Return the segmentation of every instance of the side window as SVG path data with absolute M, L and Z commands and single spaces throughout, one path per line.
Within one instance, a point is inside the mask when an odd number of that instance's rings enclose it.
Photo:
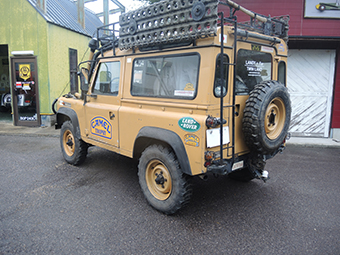
M 286 63 L 282 61 L 280 63 L 279 61 L 278 70 L 278 81 L 285 85 L 286 85 Z
M 236 95 L 247 95 L 253 90 L 255 85 L 263 81 L 270 80 L 272 79 L 272 59 L 271 54 L 262 52 L 241 49 L 238 52 L 237 56 L 235 84 L 235 91 Z
M 196 95 L 198 79 L 199 63 L 199 55 L 187 55 L 175 56 L 159 57 L 140 59 L 135 59 L 133 65 L 133 73 L 131 90 L 131 94 L 134 96 L 162 97 L 167 98 L 174 98 L 193 99 Z
M 94 86 L 93 91 L 94 94 L 103 95 L 110 95 L 114 96 L 118 95 L 119 88 L 120 72 L 120 62 L 103 62 L 101 63 L 100 64 L 99 69 L 97 73 L 96 81 Z
M 223 56 L 223 70 L 224 76 L 222 81 L 221 74 L 221 60 L 220 56 L 222 56 L 219 54 L 216 59 L 215 79 L 214 80 L 214 93 L 215 97 L 220 97 L 221 95 L 221 84 L 222 82 L 223 92 L 223 96 L 225 96 L 227 92 L 227 87 L 229 64 L 229 57 L 226 55 Z

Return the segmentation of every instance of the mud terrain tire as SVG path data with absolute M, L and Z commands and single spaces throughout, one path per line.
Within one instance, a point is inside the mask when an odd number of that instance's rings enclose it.
M 166 214 L 172 214 L 179 210 L 184 205 L 189 202 L 192 193 L 192 189 L 187 176 L 182 172 L 178 162 L 173 151 L 160 145 L 152 145 L 145 149 L 139 161 L 138 170 L 139 182 L 144 195 L 151 206 L 160 211 Z
M 71 121 L 65 121 L 62 126 L 61 129 L 60 141 L 62 153 L 65 160 L 70 164 L 75 165 L 79 165 L 84 162 L 86 158 L 88 150 L 88 144 L 82 140 L 77 138 L 76 134 L 74 132 L 74 127 Z
M 276 151 L 284 141 L 289 129 L 291 112 L 291 104 L 287 88 L 282 84 L 276 81 L 265 81 L 255 86 L 255 87 L 251 92 L 245 107 L 243 121 L 243 132 L 245 137 L 245 141 L 250 150 L 266 156 Z

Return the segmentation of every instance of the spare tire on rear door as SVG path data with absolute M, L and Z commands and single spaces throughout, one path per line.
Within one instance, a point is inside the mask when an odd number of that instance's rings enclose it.
M 287 88 L 282 84 L 277 81 L 264 81 L 254 87 L 250 94 L 245 107 L 243 119 L 243 132 L 245 137 L 245 141 L 250 150 L 263 155 L 271 154 L 277 150 L 284 141 L 289 129 L 291 112 L 291 104 Z

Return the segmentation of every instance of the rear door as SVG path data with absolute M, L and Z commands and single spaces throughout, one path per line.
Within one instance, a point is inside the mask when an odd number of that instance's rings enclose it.
M 240 48 L 237 54 L 236 70 L 235 83 L 235 94 L 236 96 L 235 101 L 236 109 L 235 126 L 237 127 L 235 130 L 235 137 L 236 153 L 244 152 L 248 150 L 248 148 L 245 144 L 244 139 L 242 128 L 242 123 L 244 108 L 245 110 L 246 101 L 249 97 L 250 92 L 254 89 L 255 86 L 263 81 L 272 80 L 272 54 L 275 50 L 273 48 L 257 46 L 253 45 L 248 45 L 247 44 L 248 48 Z
M 119 117 L 118 119 L 120 104 L 120 91 L 119 91 L 121 79 L 121 61 L 117 59 L 112 61 L 105 60 L 100 62 L 97 71 L 94 83 L 90 89 L 90 93 L 87 97 L 85 106 L 86 126 L 86 133 L 89 138 L 101 143 L 119 148 L 118 131 L 118 125 Z

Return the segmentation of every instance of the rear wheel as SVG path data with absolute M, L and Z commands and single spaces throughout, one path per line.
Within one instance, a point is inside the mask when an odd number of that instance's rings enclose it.
M 166 214 L 173 214 L 189 201 L 192 193 L 191 187 L 188 182 L 188 177 L 182 173 L 178 162 L 173 152 L 167 148 L 160 145 L 152 145 L 143 151 L 138 167 L 139 182 L 144 195 L 151 206 L 160 211 Z
M 63 156 L 66 161 L 70 164 L 74 165 L 78 165 L 82 163 L 85 159 L 87 155 L 88 145 L 87 143 L 86 143 L 82 140 L 76 137 L 76 135 L 74 132 L 74 127 L 72 123 L 73 122 L 67 121 L 65 122 L 64 122 L 61 128 L 60 141 Z

